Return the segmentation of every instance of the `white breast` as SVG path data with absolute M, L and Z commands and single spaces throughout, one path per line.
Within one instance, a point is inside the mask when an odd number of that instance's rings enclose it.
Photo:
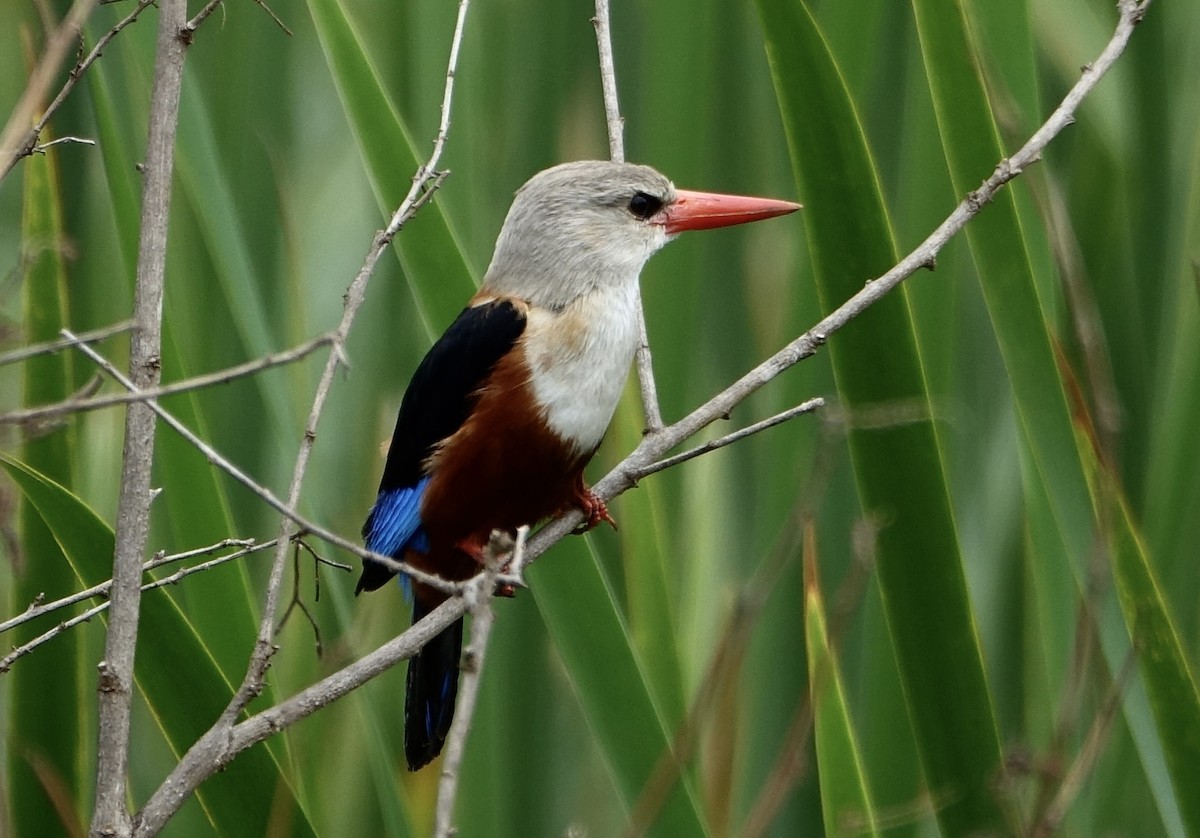
M 621 287 L 610 287 L 577 299 L 561 312 L 538 308 L 531 309 L 524 340 L 534 393 L 549 427 L 564 440 L 573 444 L 577 453 L 588 453 L 598 446 L 615 412 L 637 345 L 637 285 L 630 283 Z

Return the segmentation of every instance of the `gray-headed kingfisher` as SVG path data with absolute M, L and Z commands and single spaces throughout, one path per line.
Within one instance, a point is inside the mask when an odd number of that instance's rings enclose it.
M 745 223 L 793 212 L 800 206 L 787 201 L 684 191 L 649 166 L 582 160 L 538 172 L 515 194 L 481 288 L 420 363 L 402 400 L 376 500 L 362 531 L 367 548 L 450 580 L 464 580 L 477 573 L 491 532 L 536 523 L 575 506 L 584 511 L 588 528 L 611 519 L 605 505 L 584 483 L 583 469 L 598 448 L 618 403 L 638 342 L 638 278 L 647 259 L 680 232 Z M 406 686 L 405 747 L 409 770 L 416 770 L 439 755 L 453 716 L 463 631 L 461 618 L 426 645 L 409 663 Z M 446 599 L 446 594 L 426 585 L 413 584 L 414 624 Z M 356 592 L 381 588 L 395 573 L 378 562 L 366 560 Z

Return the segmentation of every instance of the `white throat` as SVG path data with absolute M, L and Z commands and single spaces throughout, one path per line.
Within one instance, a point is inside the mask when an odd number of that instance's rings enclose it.
M 595 289 L 592 293 L 578 297 L 558 312 L 538 307 L 530 309 L 524 342 L 534 394 L 549 427 L 580 456 L 590 454 L 600 443 L 614 414 L 637 347 L 638 284 L 635 280 Z

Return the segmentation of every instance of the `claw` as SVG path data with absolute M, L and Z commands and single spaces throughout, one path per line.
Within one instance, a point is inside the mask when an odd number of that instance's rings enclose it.
M 585 521 L 573 530 L 574 534 L 581 534 L 593 529 L 602 522 L 607 522 L 615 532 L 619 528 L 608 510 L 605 502 L 590 489 L 581 484 L 576 493 L 575 499 L 580 509 L 584 512 Z

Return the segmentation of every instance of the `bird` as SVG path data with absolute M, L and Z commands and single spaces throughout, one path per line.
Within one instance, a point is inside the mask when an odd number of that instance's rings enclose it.
M 583 470 L 598 448 L 615 411 L 639 342 L 639 276 L 648 258 L 681 232 L 735 225 L 790 213 L 802 207 L 789 201 L 682 190 L 652 167 L 622 162 L 578 161 L 556 165 L 534 175 L 515 193 L 480 288 L 420 362 L 402 399 L 375 500 L 361 531 L 367 548 L 448 580 L 466 580 L 480 571 L 490 533 L 531 525 L 575 507 L 584 511 L 586 529 L 613 520 L 604 502 L 586 484 Z M 449 731 L 456 699 L 463 632 L 461 617 L 410 658 L 406 680 L 404 743 L 409 770 L 416 771 L 439 755 Z M 447 598 L 446 592 L 412 580 L 412 623 L 418 622 Z M 355 594 L 379 589 L 396 574 L 391 566 L 366 557 Z

